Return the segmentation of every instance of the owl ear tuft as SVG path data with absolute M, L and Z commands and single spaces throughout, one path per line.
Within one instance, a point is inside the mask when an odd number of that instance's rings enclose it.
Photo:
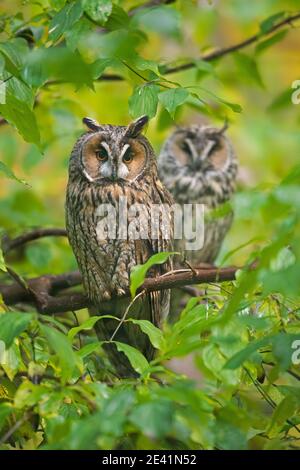
M 222 135 L 226 132 L 229 127 L 228 119 L 226 118 L 225 117 L 224 123 L 221 129 L 219 129 L 217 133 L 220 135 Z
M 82 122 L 87 126 L 89 130 L 94 131 L 99 131 L 101 128 L 100 124 L 95 120 L 91 118 L 87 117 L 83 118 Z
M 149 121 L 149 117 L 145 115 L 140 117 L 128 125 L 126 133 L 127 138 L 128 137 L 132 137 L 134 138 L 141 134 L 142 131 L 145 126 Z

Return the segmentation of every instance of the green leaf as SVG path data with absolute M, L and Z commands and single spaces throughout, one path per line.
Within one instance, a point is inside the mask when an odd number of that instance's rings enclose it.
M 1 431 L 5 423 L 6 419 L 14 410 L 14 409 L 11 405 L 11 404 L 3 402 L 3 403 L 0 404 L 0 431 Z
M 6 84 L 6 89 L 5 91 L 7 95 L 10 94 L 21 101 L 26 103 L 31 110 L 33 109 L 35 98 L 35 93 L 33 89 L 22 81 L 22 79 L 19 79 L 15 77 L 9 77 L 10 76 L 6 77 L 8 78 L 5 84 Z
M 125 29 L 128 27 L 130 19 L 126 11 L 119 5 L 113 4 L 112 12 L 111 13 L 106 23 L 105 24 L 105 28 L 109 30 L 116 30 Z
M 4 258 L 2 249 L 1 248 L 0 246 L 0 270 L 4 271 L 5 273 L 7 270 L 7 268 L 6 267 Z
M 19 344 L 17 344 L 14 341 L 9 348 L 4 351 L 2 350 L 3 355 L 1 355 L 1 366 L 5 372 L 5 373 L 10 381 L 13 381 L 17 373 L 23 365 Z M 3 381 L 3 378 L 0 380 Z M 21 341 L 18 342 L 21 343 Z M 1 392 L 1 386 L 0 389 Z
M 90 23 L 87 19 L 83 18 L 82 18 L 74 24 L 71 28 L 65 31 L 64 36 L 65 34 L 66 43 L 69 49 L 74 52 L 77 48 L 77 47 L 81 45 L 90 31 Z
M 287 420 L 290 420 L 297 411 L 299 409 L 299 405 L 298 401 L 296 397 L 290 395 L 290 396 L 284 398 L 275 409 L 272 418 L 270 425 L 270 429 L 268 433 L 269 437 L 275 437 L 279 429 L 284 425 Z
M 82 359 L 83 359 L 99 349 L 102 343 L 99 341 L 95 342 L 94 342 L 87 344 L 77 351 L 76 354 Z
M 262 269 L 259 274 L 259 279 L 263 284 L 263 292 L 268 295 L 275 292 L 281 293 L 287 296 L 297 297 L 299 292 L 300 272 L 300 264 L 296 264 L 275 272 L 270 269 Z
M 106 22 L 111 14 L 113 5 L 111 0 L 82 0 L 82 6 L 87 15 L 99 25 L 104 26 Z
M 133 390 L 113 389 L 109 395 L 105 390 L 105 398 L 101 396 L 101 411 L 92 414 L 72 422 L 72 426 L 67 427 L 67 433 L 63 427 L 62 432 L 61 439 L 54 439 L 54 449 L 62 449 L 78 450 L 82 449 L 89 450 L 94 450 L 99 449 L 99 445 L 106 448 L 114 448 L 117 443 L 114 438 L 120 438 L 124 432 L 124 428 L 127 423 L 127 416 L 134 403 L 135 396 Z
M 50 0 L 50 4 L 54 9 L 59 10 L 63 8 L 67 0 Z
M 253 81 L 257 84 L 262 88 L 264 88 L 264 85 L 255 60 L 251 57 L 245 54 L 238 52 L 233 55 L 235 56 L 234 57 L 235 61 L 243 75 L 247 80 Z
M 166 262 L 170 256 L 179 253 L 171 252 L 162 252 L 151 256 L 145 264 L 141 265 L 137 265 L 132 268 L 130 275 L 130 290 L 132 299 L 136 294 L 137 289 L 143 284 L 147 271 L 153 266 L 157 264 L 162 264 Z
M 0 74 L 2 75 L 4 71 L 5 67 L 5 60 L 2 54 L 0 54 Z
M 150 71 L 154 73 L 156 78 L 157 75 L 158 77 L 159 72 L 158 68 L 158 64 L 157 62 L 152 60 L 146 59 L 138 55 L 136 55 L 136 56 L 132 58 L 132 63 L 133 67 L 139 70 L 144 71 Z M 148 83 L 148 85 L 153 85 L 150 83 Z
M 217 101 L 218 101 L 226 106 L 231 109 L 232 109 L 232 111 L 236 113 L 240 113 L 242 112 L 242 108 L 240 104 L 230 102 L 230 101 L 225 100 L 211 91 L 206 89 L 202 87 L 198 87 L 206 93 L 211 96 Z M 202 102 L 204 100 L 195 93 L 192 93 Z
M 142 404 L 135 407 L 130 415 L 129 419 L 140 431 L 151 439 L 158 439 L 162 438 L 171 432 L 174 419 L 174 408 L 171 401 L 163 399 L 159 399 L 155 401 Z
M 107 67 L 113 64 L 113 60 L 108 58 L 104 58 L 106 59 L 99 59 L 92 63 L 92 75 L 95 80 L 99 78 L 103 73 Z
M 164 353 L 168 358 L 173 357 L 178 357 L 186 355 L 190 352 L 198 349 L 203 344 L 203 340 L 200 337 L 200 332 L 208 330 L 217 320 L 217 318 L 213 316 L 207 317 L 206 309 L 204 305 L 196 304 L 200 300 L 196 298 L 190 300 L 186 308 L 182 311 L 179 319 L 173 326 L 166 337 L 166 345 Z
M 28 185 L 28 183 L 26 183 L 26 181 L 19 179 L 13 172 L 10 168 L 1 161 L 0 162 L 0 172 L 4 174 L 7 178 L 12 179 L 18 182 L 23 184 Z
M 266 50 L 266 49 L 283 40 L 287 34 L 288 30 L 282 30 L 284 31 L 280 31 L 269 38 L 261 42 L 256 46 L 255 51 L 257 53 L 261 53 Z
M 17 130 L 21 134 L 25 141 L 34 143 L 40 147 L 40 136 L 38 127 L 34 112 L 29 108 L 27 104 L 21 101 L 14 97 L 11 93 L 7 93 L 7 98 L 5 104 L 0 104 L 0 114 L 10 123 L 16 126 Z
M 162 349 L 164 345 L 164 339 L 162 331 L 151 323 L 150 321 L 146 320 L 139 320 L 130 318 L 130 319 L 126 320 L 128 321 L 138 325 L 143 332 L 148 336 L 153 346 L 158 349 Z
M 189 91 L 184 88 L 177 87 L 179 88 L 174 88 L 163 92 L 158 95 L 159 100 L 162 104 L 167 110 L 170 114 L 172 118 L 174 118 L 177 107 L 181 105 L 187 100 L 189 96 Z
M 147 84 L 135 88 L 133 94 L 129 99 L 129 111 L 131 115 L 135 118 L 143 115 L 147 115 L 150 119 L 156 115 L 158 100 L 159 87 L 154 84 Z
M 54 351 L 57 354 L 61 370 L 61 376 L 64 383 L 71 378 L 74 371 L 76 367 L 79 363 L 78 358 L 73 350 L 70 342 L 64 334 L 57 330 L 53 328 L 49 327 L 45 325 L 41 325 L 41 329 L 44 335 L 45 335 L 50 346 Z
M 208 61 L 200 59 L 198 59 L 194 61 L 197 71 L 197 78 L 198 80 L 207 75 L 208 74 L 214 76 L 216 76 L 216 74 L 214 66 Z
M 26 41 L 22 38 L 15 38 L 8 41 L 0 43 L 0 51 L 4 55 L 6 64 L 6 70 L 11 74 L 19 78 L 19 73 L 23 66 L 27 55 L 28 50 L 28 46 Z
M 240 351 L 230 358 L 224 366 L 225 369 L 235 369 L 242 365 L 245 361 L 250 359 L 251 355 L 259 349 L 271 343 L 271 341 L 270 337 L 267 337 L 251 342 L 247 347 Z
M 0 339 L 5 343 L 6 349 L 10 348 L 15 338 L 19 336 L 28 326 L 33 318 L 33 314 L 27 313 L 10 312 L 6 313 L 0 314 Z
M 119 318 L 111 315 L 104 315 L 102 316 L 95 316 L 91 317 L 80 325 L 76 327 L 71 328 L 68 333 L 68 337 L 70 341 L 73 341 L 74 337 L 81 331 L 85 330 L 89 330 L 93 328 L 96 322 L 100 320 L 105 318 L 114 319 L 117 321 L 121 320 Z
M 228 107 L 234 112 L 236 113 L 240 113 L 242 112 L 242 108 L 240 104 L 236 103 L 233 103 L 223 99 L 215 95 L 216 100 Z
M 280 392 L 281 393 L 286 396 L 288 397 L 292 396 L 297 399 L 297 400 L 300 405 L 300 388 L 295 386 L 285 385 L 278 385 L 277 387 Z
M 133 389 L 124 389 L 115 389 L 106 399 L 103 403 L 103 407 L 99 416 L 99 422 L 101 423 L 100 430 L 104 435 L 119 436 L 124 432 L 124 427 L 127 421 L 127 416 L 134 403 L 135 399 L 135 395 Z
M 293 345 L 294 341 L 300 341 L 300 334 L 298 335 L 289 334 L 281 332 L 274 336 L 272 343 L 272 352 L 277 362 L 280 369 L 282 370 L 286 370 L 290 367 L 292 363 Z
M 97 51 L 99 51 L 99 55 L 104 58 L 112 58 L 119 61 L 130 61 L 135 59 L 137 54 L 136 50 L 139 45 L 146 41 L 143 35 L 137 31 L 127 30 L 122 29 L 110 32 L 100 36 L 97 40 Z
M 146 29 L 169 37 L 180 38 L 180 13 L 171 7 L 167 6 L 159 6 L 154 8 L 142 9 L 133 16 L 131 24 L 134 27 L 140 28 L 142 30 Z
M 47 61 L 46 53 L 42 48 L 34 50 L 29 54 L 28 53 L 27 63 L 22 73 L 24 80 L 31 86 L 35 88 L 39 88 L 41 86 L 47 81 L 49 74 L 46 64 L 47 64 Z
M 24 77 L 32 86 L 39 87 L 49 78 L 63 81 L 73 83 L 78 87 L 86 85 L 93 89 L 93 65 L 86 63 L 83 59 L 79 52 L 73 52 L 66 47 L 62 46 L 55 46 L 55 47 L 35 49 L 29 54 L 26 66 L 23 73 Z
M 53 41 L 57 41 L 63 33 L 69 29 L 78 21 L 81 16 L 83 12 L 81 2 L 80 0 L 66 4 L 52 19 L 49 25 L 49 38 Z
M 282 11 L 272 15 L 263 21 L 260 25 L 260 29 L 263 34 L 267 34 L 272 29 L 274 25 L 278 23 L 279 20 L 286 16 L 286 12 L 284 11 Z
M 141 375 L 145 373 L 149 368 L 149 364 L 147 360 L 142 353 L 138 350 L 127 344 L 115 341 L 116 346 L 119 352 L 123 352 L 127 357 L 134 370 L 140 374 Z

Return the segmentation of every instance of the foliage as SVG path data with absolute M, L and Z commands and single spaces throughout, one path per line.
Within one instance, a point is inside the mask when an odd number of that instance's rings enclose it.
M 159 330 L 147 321 L 135 321 L 157 349 L 157 356 L 149 364 L 140 352 L 127 345 L 116 343 L 140 375 L 137 380 L 115 380 L 92 327 L 103 318 L 88 317 L 86 310 L 55 317 L 40 315 L 24 304 L 12 309 L 2 303 L 0 315 L 0 449 L 153 449 L 276 449 L 299 448 L 300 418 L 299 360 L 300 200 L 299 131 L 299 108 L 291 103 L 291 83 L 300 76 L 288 50 L 297 51 L 298 30 L 287 27 L 270 34 L 272 27 L 298 7 L 298 1 L 225 2 L 217 7 L 211 2 L 180 1 L 147 9 L 134 9 L 136 2 L 102 0 L 84 1 L 46 0 L 21 4 L 16 0 L 4 2 L 6 12 L 0 16 L 0 74 L 5 83 L 5 100 L 0 89 L 0 114 L 9 124 L 1 123 L 0 158 L 1 183 L 0 226 L 12 236 L 34 226 L 63 226 L 63 196 L 66 179 L 67 158 L 75 138 L 81 131 L 81 118 L 88 114 L 106 122 L 123 123 L 146 112 L 153 119 L 147 134 L 157 150 L 173 124 L 198 121 L 200 112 L 221 123 L 227 116 L 242 168 L 239 192 L 233 202 L 236 216 L 234 226 L 218 261 L 247 266 L 238 272 L 237 281 L 201 286 L 201 296 L 190 299 L 179 316 Z M 11 281 L 5 265 L 12 266 L 24 279 L 46 273 L 61 273 L 77 267 L 70 249 L 64 239 L 39 240 L 3 258 L 0 250 L 1 276 L 5 282 Z M 258 39 L 252 46 L 208 62 L 200 58 L 213 45 L 233 44 L 258 31 Z M 151 260 L 132 274 L 131 292 L 134 296 L 151 264 Z M 178 73 L 168 73 L 168 69 L 188 62 L 194 66 Z M 192 375 L 188 373 L 186 361 L 192 356 L 195 366 Z M 255 259 L 256 270 L 248 268 Z

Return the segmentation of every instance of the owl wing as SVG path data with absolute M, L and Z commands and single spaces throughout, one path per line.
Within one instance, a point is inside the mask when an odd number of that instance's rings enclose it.
M 157 253 L 172 251 L 173 227 L 172 213 L 167 211 L 165 216 L 169 218 L 168 227 L 162 227 L 163 223 L 159 225 L 158 229 L 155 237 L 148 229 L 148 239 L 136 240 L 135 242 L 136 264 L 143 264 L 153 255 Z M 147 294 L 149 305 L 150 320 L 154 325 L 159 326 L 161 322 L 168 314 L 170 301 L 170 290 L 164 290 L 162 291 L 155 291 Z M 170 207 L 173 202 L 172 197 L 157 179 L 154 184 L 154 190 L 152 200 L 154 204 L 164 204 L 166 208 Z M 165 264 L 155 265 L 147 272 L 147 277 L 157 277 L 167 272 L 172 269 L 172 263 L 170 258 Z

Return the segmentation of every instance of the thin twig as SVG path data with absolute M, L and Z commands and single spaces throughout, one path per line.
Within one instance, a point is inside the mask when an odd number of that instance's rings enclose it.
M 225 48 L 221 48 L 202 56 L 201 59 L 207 62 L 210 62 L 214 60 L 227 55 L 231 53 L 242 49 L 258 41 L 262 38 L 271 34 L 277 30 L 282 28 L 283 26 L 290 25 L 295 21 L 300 18 L 300 11 L 282 20 L 276 24 L 266 32 L 261 32 L 254 35 L 234 45 Z M 165 74 L 170 74 L 179 72 L 187 70 L 196 67 L 195 62 L 189 62 L 173 67 L 169 67 L 165 70 Z
M 16 431 L 27 421 L 30 415 L 29 412 L 26 412 L 12 427 L 4 434 L 0 440 L 0 445 L 1 445 L 7 441 L 13 434 Z
M 127 316 L 130 309 L 135 302 L 138 298 L 145 294 L 144 290 L 134 297 L 128 306 L 118 324 L 109 341 L 113 341 L 113 340 L 117 333 L 120 328 L 126 319 Z

